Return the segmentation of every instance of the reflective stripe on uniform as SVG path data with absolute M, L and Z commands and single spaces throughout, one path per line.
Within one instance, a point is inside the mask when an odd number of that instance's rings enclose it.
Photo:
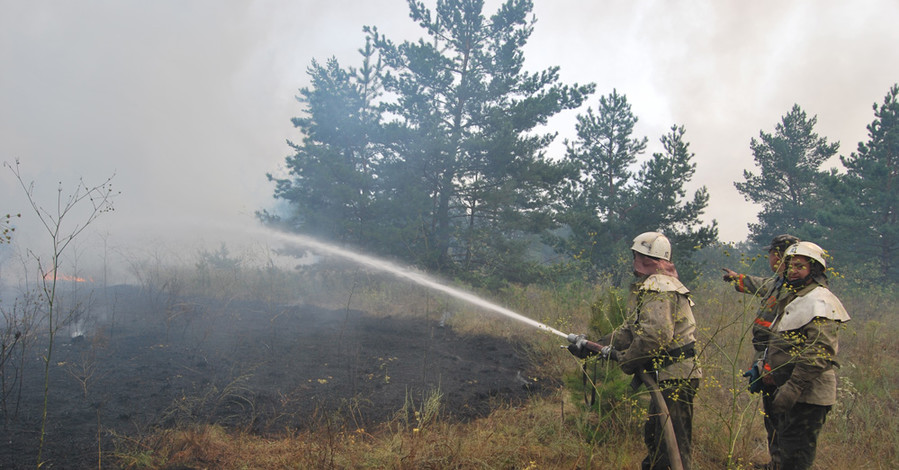
M 746 290 L 744 283 L 744 279 L 745 275 L 741 273 L 738 277 L 737 286 L 737 290 L 740 292 L 745 292 Z

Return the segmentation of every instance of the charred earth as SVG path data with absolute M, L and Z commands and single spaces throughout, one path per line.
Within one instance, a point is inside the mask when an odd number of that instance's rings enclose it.
M 498 403 L 518 402 L 539 391 L 524 353 L 513 344 L 491 336 L 457 334 L 440 319 L 417 315 L 378 317 L 352 309 L 329 310 L 311 305 L 273 306 L 260 302 L 195 299 L 175 301 L 133 286 L 117 286 L 103 293 L 104 302 L 92 301 L 91 308 L 101 312 L 58 334 L 51 358 L 47 426 L 42 460 L 52 468 L 97 468 L 100 458 L 106 467 L 118 441 L 140 438 L 153 430 L 202 423 L 215 423 L 230 428 L 272 436 L 287 429 L 313 429 L 326 423 L 352 430 L 370 427 L 397 418 L 410 401 L 418 406 L 432 394 L 441 393 L 442 419 L 467 420 L 487 414 Z M 26 351 L 23 361 L 10 360 L 4 366 L 3 426 L 0 430 L 0 468 L 34 468 L 37 462 L 44 383 L 42 355 L 46 354 L 46 338 L 38 338 Z

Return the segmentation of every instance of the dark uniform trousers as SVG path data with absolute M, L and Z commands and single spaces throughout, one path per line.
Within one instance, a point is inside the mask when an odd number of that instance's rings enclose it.
M 773 448 L 769 449 L 772 457 L 770 468 L 777 470 L 801 470 L 811 468 L 816 454 L 818 436 L 826 420 L 826 416 L 832 407 L 802 403 L 796 403 L 788 413 L 777 415 L 773 415 L 775 427 Z
M 693 403 L 694 397 L 699 385 L 699 379 L 669 380 L 661 381 L 659 386 L 669 412 L 681 457 L 681 462 L 684 470 L 691 469 Z M 665 423 L 655 401 L 650 401 L 649 417 L 644 426 L 644 439 L 649 452 L 640 467 L 644 470 L 664 470 L 670 468 L 670 464 L 662 428 Z

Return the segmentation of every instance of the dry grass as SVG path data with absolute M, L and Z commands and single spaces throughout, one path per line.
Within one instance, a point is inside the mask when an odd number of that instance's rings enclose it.
M 394 420 L 374 430 L 326 427 L 300 432 L 287 430 L 281 436 L 261 436 L 196 424 L 176 430 L 162 430 L 137 438 L 122 438 L 117 463 L 128 468 L 170 468 L 179 464 L 191 468 L 241 469 L 246 468 L 442 468 L 468 469 L 607 468 L 637 468 L 643 455 L 640 403 L 644 397 L 603 418 L 585 409 L 569 388 L 563 388 L 518 407 L 500 405 L 490 416 L 468 423 L 449 422 L 432 412 L 424 422 L 420 416 L 440 403 L 407 403 Z M 820 439 L 816 468 L 845 468 L 868 469 L 892 468 L 899 448 L 899 425 L 894 418 L 899 410 L 899 365 L 895 345 L 899 325 L 890 313 L 898 295 L 889 290 L 842 292 L 839 283 L 834 287 L 854 319 L 841 337 L 840 403 L 831 411 Z M 758 302 L 716 279 L 691 286 L 696 300 L 700 358 L 706 376 L 696 400 L 694 428 L 694 469 L 740 469 L 767 460 L 759 396 L 747 393 L 741 373 L 749 364 L 752 353 L 748 332 Z M 559 349 L 561 339 L 523 324 L 386 276 L 351 269 L 348 277 L 344 271 L 301 270 L 277 277 L 261 271 L 235 284 L 229 280 L 230 295 L 252 295 L 234 288 L 271 282 L 268 293 L 274 303 L 295 299 L 332 308 L 360 309 L 375 315 L 426 315 L 437 320 L 445 316 L 457 332 L 514 338 L 542 372 L 561 378 L 578 374 L 578 362 Z M 511 288 L 490 300 L 565 332 L 588 332 L 590 306 L 607 287 L 574 284 L 553 288 Z
M 329 433 L 323 430 L 287 434 L 274 439 L 241 433 L 229 432 L 214 426 L 202 426 L 180 431 L 160 431 L 153 441 L 153 459 L 128 458 L 131 454 L 121 454 L 118 460 L 128 468 L 164 468 L 180 465 L 192 468 L 238 469 L 251 468 L 282 469 L 380 468 L 401 469 L 436 468 L 478 469 L 511 468 L 620 468 L 636 466 L 642 457 L 638 442 L 626 435 L 617 436 L 601 446 L 584 443 L 578 429 L 582 415 L 568 402 L 568 414 L 563 416 L 564 407 L 559 400 L 565 393 L 556 396 L 536 399 L 524 407 L 502 407 L 486 418 L 467 424 L 435 422 L 423 427 L 408 427 L 395 421 L 372 431 L 357 429 Z

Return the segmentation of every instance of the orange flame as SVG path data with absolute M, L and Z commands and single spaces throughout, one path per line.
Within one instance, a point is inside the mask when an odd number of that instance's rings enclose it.
M 70 281 L 73 282 L 94 282 L 91 277 L 85 278 L 63 274 L 57 272 L 56 276 L 56 280 Z M 53 280 L 53 271 L 44 274 L 44 280 Z

